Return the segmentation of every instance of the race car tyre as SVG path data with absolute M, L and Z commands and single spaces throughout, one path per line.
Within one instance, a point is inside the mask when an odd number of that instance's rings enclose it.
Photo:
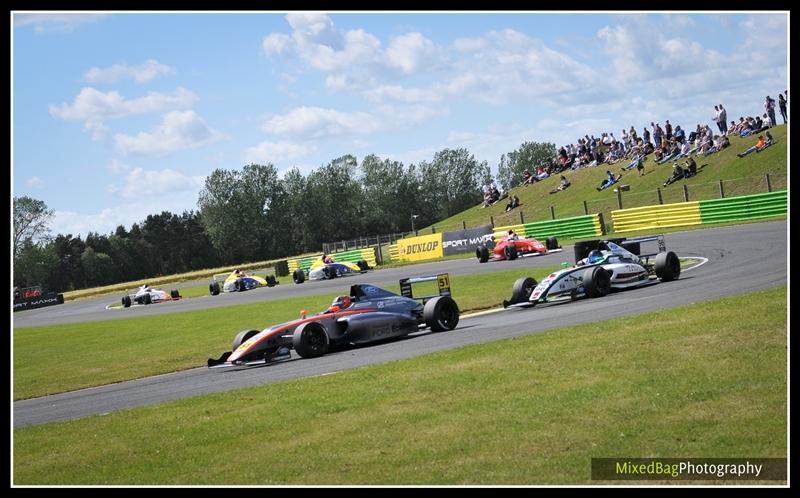
M 58 304 L 64 304 L 64 299 L 63 294 L 58 294 L 56 298 Z
M 450 296 L 438 296 L 427 301 L 424 306 L 423 313 L 423 319 L 432 332 L 437 332 L 451 330 L 457 326 L 459 319 L 459 310 L 455 301 Z
M 332 279 L 336 278 L 336 272 L 335 268 L 328 266 L 326 266 L 323 270 L 323 274 L 324 274 L 326 279 Z
M 489 250 L 487 246 L 481 245 L 476 248 L 476 257 L 480 263 L 484 263 L 488 262 L 489 258 Z
M 310 358 L 322 356 L 327 352 L 329 345 L 329 338 L 324 326 L 318 322 L 308 322 L 301 325 L 295 329 L 292 340 L 295 351 L 303 358 Z
M 509 260 L 513 260 L 517 259 L 518 255 L 517 247 L 513 244 L 508 244 L 503 249 L 505 257 Z
M 534 289 L 539 284 L 533 277 L 522 277 L 516 280 L 512 288 L 512 297 L 510 303 L 514 304 L 528 301 Z
M 611 286 L 611 282 L 610 273 L 600 266 L 595 266 L 584 271 L 583 282 L 586 293 L 588 297 L 603 297 L 609 293 Z
M 242 344 L 260 332 L 257 330 L 244 330 L 237 334 L 233 341 L 232 346 L 232 351 L 236 351 Z
M 362 271 L 366 271 L 370 269 L 369 265 L 367 261 L 362 259 L 363 260 L 360 260 L 356 263 L 360 270 Z
M 148 305 L 152 303 L 152 298 L 150 294 L 148 293 L 149 294 L 144 294 L 143 299 L 143 304 Z
M 678 257 L 675 253 L 670 251 L 671 252 L 662 252 L 656 255 L 655 267 L 656 275 L 662 282 L 671 281 L 678 279 L 681 271 L 680 261 Z
M 179 299 L 180 297 L 179 291 L 176 289 L 174 289 L 170 291 L 170 297 L 173 299 Z
M 549 237 L 546 242 L 546 247 L 549 251 L 550 250 L 558 249 L 558 242 L 556 237 Z
M 215 296 L 220 294 L 220 286 L 218 282 L 214 282 L 209 285 L 209 289 L 210 295 Z
M 131 306 L 131 300 L 130 296 L 123 296 L 122 299 L 122 303 L 123 307 L 127 308 Z
M 276 284 L 276 279 L 274 275 L 270 275 L 266 277 L 267 285 L 269 287 L 274 287 Z
M 234 281 L 234 290 L 238 292 L 238 291 L 242 291 L 246 290 L 244 283 L 241 279 L 238 279 Z
M 298 268 L 293 273 L 293 280 L 295 284 L 302 284 L 305 280 L 305 275 L 302 269 Z

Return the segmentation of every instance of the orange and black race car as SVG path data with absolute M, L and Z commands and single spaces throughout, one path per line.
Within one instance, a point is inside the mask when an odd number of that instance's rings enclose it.
M 400 279 L 401 295 L 399 295 L 370 284 L 357 284 L 351 286 L 349 295 L 338 296 L 329 308 L 319 313 L 259 330 L 243 330 L 234 339 L 231 352 L 226 352 L 219 359 L 208 358 L 208 367 L 226 367 L 255 365 L 291 358 L 291 348 L 302 358 L 310 358 L 324 355 L 331 347 L 370 343 L 407 335 L 416 332 L 423 326 L 435 332 L 455 329 L 459 320 L 459 309 L 450 292 L 449 276 L 446 274 Z M 438 281 L 438 296 L 413 297 L 412 283 Z

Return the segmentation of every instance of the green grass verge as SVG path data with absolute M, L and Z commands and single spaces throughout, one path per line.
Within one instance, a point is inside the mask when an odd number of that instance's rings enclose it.
M 200 311 L 43 327 L 14 328 L 14 399 L 28 398 L 204 366 L 207 357 L 215 357 L 230 349 L 232 340 L 236 333 L 245 329 L 263 329 L 270 325 L 297 318 L 301 309 L 314 313 L 327 308 L 334 297 L 349 290 L 349 284 L 343 281 L 341 292 L 231 306 Z M 530 275 L 539 280 L 555 269 L 536 269 L 524 268 L 487 274 L 453 277 L 451 283 L 453 295 L 463 312 L 496 307 L 509 297 L 511 286 L 517 277 Z M 434 284 L 415 286 L 415 295 L 436 294 Z M 399 285 L 385 287 L 399 293 Z
M 773 190 L 787 189 L 788 142 L 786 125 L 779 125 L 770 130 L 777 143 L 761 153 L 738 158 L 736 154 L 755 144 L 758 136 L 730 138 L 731 146 L 718 153 L 705 157 L 695 157 L 698 167 L 705 165 L 696 177 L 663 188 L 662 184 L 672 171 L 672 162 L 656 166 L 652 153 L 645 163 L 645 176 L 639 176 L 635 169 L 625 172 L 620 183 L 630 185 L 632 190 L 623 194 L 623 207 L 627 208 L 658 204 L 656 189 L 661 188 L 664 203 L 684 202 L 682 184 L 689 186 L 690 201 L 719 198 L 719 180 L 723 180 L 726 197 L 766 192 L 765 173 L 773 173 L 772 184 Z M 510 195 L 518 194 L 522 207 L 505 213 L 505 200 L 483 209 L 480 204 L 434 224 L 437 232 L 461 229 L 465 221 L 467 228 L 488 224 L 492 216 L 497 227 L 520 223 L 520 212 L 524 213 L 525 222 L 550 220 L 550 206 L 553 206 L 557 219 L 584 215 L 584 200 L 588 203 L 589 213 L 603 212 L 609 229 L 611 222 L 610 211 L 618 208 L 616 194 L 610 189 L 599 192 L 595 189 L 605 177 L 606 169 L 618 174 L 630 161 L 621 161 L 614 164 L 569 171 L 564 173 L 572 184 L 567 190 L 552 195 L 548 194 L 558 185 L 559 175 L 534 184 L 511 189 Z M 432 229 L 428 226 L 420 230 L 419 234 L 430 234 Z
M 14 430 L 14 484 L 447 484 L 599 484 L 589 479 L 591 457 L 787 457 L 787 288 L 783 287 L 650 313 L 483 344 L 329 375 L 255 387 L 76 420 Z M 741 313 L 742 309 L 759 309 L 759 313 Z

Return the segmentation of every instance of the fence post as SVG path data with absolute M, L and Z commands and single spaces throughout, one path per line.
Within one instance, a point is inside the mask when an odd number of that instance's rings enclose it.
M 683 186 L 684 198 L 685 202 L 689 202 L 689 194 L 688 187 L 685 183 Z
M 765 174 L 766 178 L 767 188 L 768 192 L 772 193 L 771 181 L 770 174 L 768 173 Z
M 724 198 L 725 197 L 724 192 L 723 180 L 721 178 L 719 181 L 719 186 L 720 198 Z
M 657 188 L 658 203 L 661 205 L 663 204 L 663 200 L 662 193 L 660 189 L 661 188 Z
M 494 218 L 493 220 L 493 215 L 490 215 L 490 222 L 493 229 L 495 227 Z
M 554 220 L 555 220 L 555 217 L 554 208 L 551 204 L 549 207 L 550 209 L 551 219 Z
M 466 224 L 465 220 L 462 220 L 462 227 L 465 231 L 466 229 Z
M 617 193 L 618 209 L 623 209 L 622 196 L 622 192 L 620 188 L 618 188 L 616 189 Z
M 524 224 L 524 217 L 523 212 L 524 211 L 520 210 L 520 223 L 523 224 Z
M 588 205 L 586 200 L 583 200 L 583 204 L 585 216 L 589 214 Z

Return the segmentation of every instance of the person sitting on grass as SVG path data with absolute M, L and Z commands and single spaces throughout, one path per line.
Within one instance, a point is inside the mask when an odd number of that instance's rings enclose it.
M 767 141 L 764 135 L 760 135 L 756 144 L 742 152 L 737 154 L 738 157 L 742 158 L 748 155 L 753 152 L 759 152 L 768 146 Z M 771 134 L 770 137 L 771 140 Z
M 615 175 L 610 171 L 606 170 L 607 178 L 601 182 L 601 186 L 597 187 L 597 191 L 601 191 L 604 189 L 609 187 L 615 183 L 620 179 L 622 175 Z
M 684 170 L 679 166 L 677 162 L 673 166 L 673 172 L 671 176 L 664 182 L 663 186 L 666 187 L 670 184 L 674 183 L 676 181 L 684 178 L 685 174 Z
M 535 180 L 533 176 L 527 168 L 522 172 L 523 185 L 527 185 L 532 184 Z
M 510 197 L 509 201 L 505 210 L 507 212 L 519 206 L 520 202 L 518 197 L 515 193 L 514 195 Z
M 554 190 L 550 191 L 550 195 L 564 190 L 570 186 L 571 184 L 566 178 L 564 175 L 561 175 L 559 185 Z
M 697 174 L 697 166 L 693 158 L 689 157 L 685 162 L 686 168 L 684 172 L 684 178 L 689 178 Z

